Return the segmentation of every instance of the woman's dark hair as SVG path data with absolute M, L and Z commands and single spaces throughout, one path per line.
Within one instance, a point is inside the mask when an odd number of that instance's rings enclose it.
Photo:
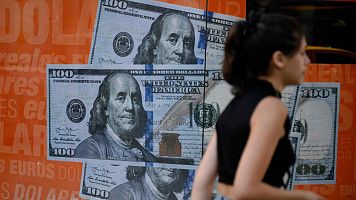
M 223 71 L 224 79 L 230 84 L 234 86 L 234 91 L 232 92 L 236 95 L 244 93 L 246 87 L 258 77 L 258 76 L 266 74 L 269 66 L 270 59 L 275 51 L 280 51 L 287 56 L 291 56 L 295 54 L 300 47 L 302 39 L 304 36 L 304 30 L 297 22 L 294 18 L 278 14 L 263 14 L 252 16 L 245 21 L 239 21 L 231 28 L 225 45 L 225 52 L 223 66 Z

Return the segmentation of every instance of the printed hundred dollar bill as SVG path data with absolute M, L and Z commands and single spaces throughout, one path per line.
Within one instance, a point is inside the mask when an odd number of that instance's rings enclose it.
M 169 168 L 146 166 L 133 166 L 126 164 L 104 164 L 98 161 L 93 162 L 83 163 L 80 195 L 82 198 L 95 199 L 106 199 L 110 200 L 125 199 L 173 199 L 184 200 L 190 198 L 195 170 L 193 169 L 185 169 Z
M 204 65 L 178 65 L 173 67 L 146 65 L 123 65 L 106 67 L 93 65 L 48 65 L 47 70 L 48 149 L 48 158 L 52 160 L 63 160 L 80 161 L 84 159 L 125 161 L 143 165 L 147 162 L 168 164 L 197 165 L 202 155 L 203 128 L 213 129 L 219 114 L 219 108 L 225 107 L 217 101 L 213 103 L 204 103 L 205 95 L 222 81 L 219 70 L 212 70 L 219 67 L 210 66 L 211 70 L 204 70 Z
M 187 106 L 183 99 L 176 102 L 167 113 L 164 122 L 170 120 L 170 116 L 182 116 L 181 120 L 185 121 L 184 120 L 185 116 L 193 116 L 192 120 L 196 122 L 198 126 L 202 128 L 200 131 L 202 136 L 203 137 L 198 138 L 193 136 L 197 134 L 193 131 L 188 133 L 186 133 L 185 137 L 181 137 L 181 140 L 185 140 L 189 143 L 200 144 L 198 145 L 203 146 L 203 151 L 204 151 L 212 135 L 215 131 L 215 125 L 218 118 L 228 104 L 234 97 L 231 92 L 231 86 L 227 84 L 227 82 L 223 80 L 221 69 L 211 69 L 206 71 L 206 77 L 205 82 L 207 83 L 204 89 L 204 95 L 200 96 L 193 102 L 189 106 L 189 110 L 183 109 Z M 175 124 L 166 123 L 162 123 L 161 125 L 163 129 L 170 129 L 174 128 Z M 201 155 L 193 155 L 198 157 L 202 155 L 203 152 L 195 152 Z M 208 68 L 216 68 L 209 65 Z
M 203 10 L 155 1 L 143 0 L 99 0 L 96 19 L 89 60 L 90 64 L 196 64 L 218 64 L 222 63 L 224 52 L 224 45 L 229 28 L 238 20 L 244 19 L 231 16 L 210 12 Z
M 340 83 L 304 83 L 300 85 L 300 92 L 298 97 L 297 104 L 292 127 L 292 133 L 300 135 L 299 144 L 299 149 L 297 152 L 295 184 L 336 184 L 337 149 L 338 127 L 338 121 L 340 98 Z

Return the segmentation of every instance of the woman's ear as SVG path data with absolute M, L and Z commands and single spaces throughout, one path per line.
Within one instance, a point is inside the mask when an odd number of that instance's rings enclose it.
M 283 69 L 285 65 L 285 55 L 280 51 L 275 51 L 272 55 L 272 60 L 271 60 L 274 65 L 279 69 Z

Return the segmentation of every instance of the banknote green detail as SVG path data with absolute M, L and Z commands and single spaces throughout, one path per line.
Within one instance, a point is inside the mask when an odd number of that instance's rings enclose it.
M 218 117 L 218 113 L 214 107 L 210 104 L 206 103 L 199 103 L 194 110 L 194 119 L 197 126 L 203 128 L 209 128 L 213 126 L 216 122 Z
M 121 57 L 125 57 L 131 54 L 132 51 L 134 46 L 134 42 L 132 37 L 129 33 L 125 32 L 119 32 L 114 38 L 113 43 L 113 47 L 114 51 L 117 55 Z
M 66 110 L 67 116 L 69 120 L 75 123 L 79 123 L 80 122 L 85 118 L 86 112 L 86 108 L 84 104 L 81 100 L 77 99 L 72 99 L 67 105 Z

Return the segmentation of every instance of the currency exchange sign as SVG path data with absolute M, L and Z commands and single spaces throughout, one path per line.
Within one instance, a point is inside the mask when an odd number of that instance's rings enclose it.
M 100 0 L 98 6 L 95 27 L 92 42 L 89 63 L 94 64 L 185 64 L 201 64 L 205 62 L 209 64 L 221 64 L 223 59 L 224 52 L 224 45 L 229 28 L 239 19 L 235 17 L 182 6 L 155 1 L 141 0 L 137 1 L 131 0 Z

